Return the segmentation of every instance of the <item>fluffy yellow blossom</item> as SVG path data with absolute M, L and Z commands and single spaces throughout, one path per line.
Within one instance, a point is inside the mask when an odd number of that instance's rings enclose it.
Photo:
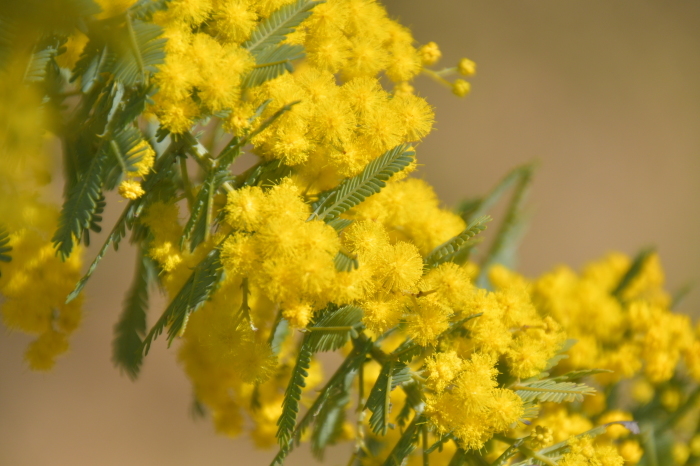
M 125 180 L 120 183 L 118 190 L 119 194 L 126 199 L 133 200 L 137 199 L 145 194 L 140 182 L 132 180 Z
M 459 73 L 465 76 L 473 76 L 476 72 L 476 65 L 473 61 L 466 58 L 462 58 L 459 62 L 457 68 Z
M 470 93 L 471 87 L 470 83 L 466 81 L 461 79 L 456 79 L 452 85 L 452 93 L 459 97 L 464 97 Z
M 429 42 L 423 46 L 419 49 L 419 53 L 421 57 L 422 62 L 424 66 L 429 66 L 435 63 L 441 58 L 442 54 L 438 46 L 435 42 Z

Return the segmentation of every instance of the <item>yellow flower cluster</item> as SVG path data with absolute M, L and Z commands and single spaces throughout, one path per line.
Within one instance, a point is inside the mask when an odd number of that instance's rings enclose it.
M 9 262 L 0 262 L 0 315 L 7 328 L 38 336 L 29 346 L 25 354 L 25 360 L 32 369 L 45 371 L 52 368 L 57 357 L 68 350 L 68 336 L 77 329 L 81 319 L 82 297 L 66 305 L 66 297 L 80 277 L 81 261 L 81 248 L 65 262 L 57 258 L 51 240 L 58 221 L 58 208 L 40 200 L 40 191 L 51 179 L 50 158 L 45 146 L 52 140 L 45 132 L 44 121 L 46 115 L 40 109 L 40 96 L 31 88 L 22 84 L 21 79 L 24 68 L 16 67 L 11 65 L 0 74 L 0 150 L 0 233 L 8 234 Z
M 542 312 L 551 316 L 561 324 L 569 337 L 578 340 L 570 352 L 570 358 L 562 363 L 569 369 L 596 368 L 613 370 L 609 373 L 597 376 L 602 383 L 610 383 L 621 378 L 630 378 L 641 371 L 650 382 L 656 384 L 670 380 L 683 355 L 691 375 L 698 376 L 697 338 L 694 334 L 689 317 L 669 311 L 670 299 L 663 289 L 663 272 L 656 254 L 651 255 L 636 278 L 623 290 L 619 299 L 612 294 L 630 266 L 630 259 L 621 254 L 611 254 L 602 260 L 589 264 L 579 276 L 569 268 L 561 267 L 541 277 L 532 284 L 533 300 Z
M 426 394 L 426 402 L 425 413 L 436 427 L 438 433 L 443 435 L 451 432 L 465 449 L 474 450 L 481 449 L 485 441 L 491 438 L 494 433 L 506 431 L 511 425 L 516 424 L 523 414 L 523 401 L 513 390 L 498 388 L 495 378 L 498 372 L 495 368 L 495 358 L 484 354 L 474 353 L 469 360 L 462 360 L 454 353 L 439 353 L 432 360 L 427 361 L 428 385 L 435 392 Z
M 412 448 L 421 445 L 437 466 L 485 459 L 493 464 L 541 464 L 613 466 L 638 463 L 644 453 L 640 441 L 621 426 L 648 412 L 665 416 L 663 428 L 673 430 L 686 412 L 699 416 L 693 405 L 700 392 L 687 390 L 685 374 L 700 382 L 700 326 L 695 333 L 688 318 L 671 312 L 657 255 L 651 254 L 636 266 L 622 254 L 612 254 L 577 273 L 563 266 L 532 281 L 497 264 L 484 271 L 458 255 L 468 236 L 483 228 L 480 219 L 468 227 L 461 216 L 442 207 L 431 185 L 407 175 L 416 168 L 413 146 L 430 132 L 435 117 L 429 104 L 415 94 L 410 81 L 422 72 L 463 97 L 471 90 L 467 80 L 446 81 L 450 72 L 472 77 L 477 66 L 467 58 L 440 72 L 427 69 L 443 55 L 435 42 L 415 47 L 410 31 L 389 18 L 375 0 L 173 0 L 159 5 L 123 0 L 97 0 L 102 8 L 85 34 L 113 20 L 164 34 L 164 59 L 150 57 L 140 79 L 130 81 L 116 70 L 102 72 L 93 91 L 80 88 L 81 102 L 115 103 L 106 111 L 83 108 L 106 128 L 94 145 L 113 137 L 114 153 L 87 154 L 92 177 L 81 218 L 100 214 L 102 191 L 115 188 L 129 201 L 119 228 L 130 228 L 172 302 L 142 344 L 145 349 L 165 327 L 180 339 L 179 358 L 193 385 L 196 402 L 209 409 L 218 432 L 235 437 L 247 428 L 258 447 L 280 446 L 280 462 L 306 427 L 315 446 L 355 438 L 354 464 L 390 464 L 394 454 L 403 465 Z M 0 88 L 0 116 L 9 123 L 0 128 L 0 235 L 1 264 L 2 319 L 8 327 L 39 335 L 25 355 L 33 369 L 49 369 L 80 321 L 80 297 L 64 304 L 80 273 L 78 253 L 60 262 L 50 241 L 59 213 L 37 200 L 37 189 L 49 172 L 36 134 L 43 132 L 40 108 L 41 96 L 16 82 Z M 700 451 L 700 437 L 671 433 L 664 452 L 679 465 Z M 314 353 L 338 348 L 347 358 L 318 398 L 313 390 L 325 377 Z M 120 114 L 128 130 L 149 126 L 123 155 L 110 131 L 110 118 Z M 87 37 L 74 31 L 51 66 L 74 67 Z M 144 309 L 139 308 L 119 323 L 131 346 L 141 344 Z M 127 103 L 118 99 L 144 91 L 149 123 L 121 113 Z M 228 171 L 235 158 L 250 147 L 260 162 L 244 173 Z M 614 403 L 623 379 L 632 379 L 630 398 L 645 408 Z M 270 64 L 264 35 L 274 49 L 305 51 Z M 360 392 L 356 419 L 344 418 L 352 403 L 347 391 L 354 386 Z M 604 390 L 597 394 L 578 380 L 591 375 L 590 368 Z M 167 148 L 145 141 L 157 123 Z M 197 125 L 212 136 L 198 140 L 190 131 Z M 487 276 L 494 287 L 484 290 L 474 284 Z M 300 405 L 309 409 L 306 423 L 299 424 Z M 134 15 L 146 4 L 155 14 Z M 431 441 L 442 445 L 436 453 L 428 453 Z M 114 57 L 127 63 L 132 56 L 116 53 Z M 549 401 L 574 402 L 569 408 Z M 162 43 L 148 43 L 157 53 Z M 38 282 L 45 292 L 32 292 Z

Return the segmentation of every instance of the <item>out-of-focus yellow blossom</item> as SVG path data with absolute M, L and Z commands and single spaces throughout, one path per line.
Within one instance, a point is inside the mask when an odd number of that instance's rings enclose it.
M 609 446 L 602 446 L 594 445 L 592 440 L 588 437 L 582 437 L 569 440 L 570 452 L 566 453 L 558 463 L 561 466 L 578 466 L 589 465 L 612 466 L 623 466 L 624 460 L 617 452 L 616 448 Z
M 621 443 L 618 449 L 620 456 L 622 456 L 625 462 L 625 464 L 634 465 L 638 463 L 642 457 L 644 452 L 640 445 L 638 441 L 634 440 L 626 440 Z
M 687 444 L 681 442 L 677 442 L 673 444 L 672 451 L 672 456 L 674 464 L 679 465 L 684 465 L 688 459 L 690 455 L 690 450 Z
M 423 65 L 429 66 L 434 64 L 441 58 L 442 54 L 438 46 L 435 42 L 429 42 L 420 48 L 419 51 Z
M 465 76 L 473 76 L 476 72 L 476 63 L 466 58 L 462 58 L 458 64 L 457 69 L 459 73 Z
M 45 371 L 53 367 L 58 357 L 69 349 L 68 337 L 79 327 L 82 316 L 82 295 L 66 305 L 66 298 L 80 277 L 83 250 L 78 246 L 64 263 L 57 257 L 51 239 L 57 227 L 59 214 L 57 207 L 40 201 L 40 189 L 50 181 L 51 159 L 45 147 L 49 137 L 45 129 L 48 117 L 41 104 L 41 96 L 31 87 L 22 82 L 25 68 L 15 66 L 14 59 L 21 61 L 22 57 L 9 57 L 0 73 L 0 131 L 0 226 L 8 236 L 10 262 L 0 262 L 0 316 L 8 329 L 38 336 L 25 351 L 25 359 L 31 369 Z
M 470 83 L 462 79 L 458 79 L 453 82 L 452 87 L 452 93 L 459 97 L 464 97 L 468 95 L 471 91 L 471 87 Z

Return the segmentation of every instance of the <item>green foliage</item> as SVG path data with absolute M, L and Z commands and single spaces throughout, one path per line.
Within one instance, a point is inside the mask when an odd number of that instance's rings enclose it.
M 350 395 L 352 387 L 352 383 L 356 375 L 356 371 L 347 371 L 341 383 L 332 387 L 333 388 L 324 393 L 328 393 L 327 398 L 318 413 L 314 416 L 316 420 L 314 428 L 311 435 L 311 444 L 312 452 L 316 458 L 322 461 L 324 455 L 325 447 L 334 444 L 340 437 L 343 430 L 343 424 L 346 418 L 346 408 L 350 401 Z
M 9 246 L 9 234 L 7 230 L 4 226 L 0 225 L 0 262 L 11 262 L 12 258 L 8 253 L 12 251 L 12 246 Z M 0 272 L 0 278 L 2 275 L 1 270 Z
M 242 45 L 255 56 L 260 55 L 265 48 L 276 45 L 283 41 L 288 34 L 292 33 L 299 24 L 311 14 L 311 10 L 317 5 L 324 2 L 317 1 L 297 0 L 296 2 L 283 6 L 261 22 L 251 35 L 250 39 Z
M 66 302 L 70 302 L 78 296 L 94 272 L 111 245 L 117 251 L 120 242 L 126 235 L 127 230 L 135 227 L 138 216 L 149 203 L 159 198 L 161 193 L 157 188 L 163 185 L 168 185 L 171 179 L 173 162 L 178 145 L 174 144 L 162 155 L 157 159 L 154 169 L 146 178 L 143 183 L 143 187 L 146 193 L 143 197 L 129 202 L 118 219 L 84 276 L 79 280 L 74 289 L 68 296 Z M 163 191 L 168 194 L 169 189 L 166 187 Z
M 375 434 L 386 435 L 388 424 L 388 418 L 391 406 L 390 399 L 390 392 L 400 384 L 408 381 L 411 377 L 409 369 L 404 363 L 390 361 L 384 364 L 378 377 L 371 391 L 366 404 L 366 408 L 372 412 L 369 423 L 372 430 Z
M 299 409 L 299 404 L 302 388 L 305 387 L 305 380 L 308 375 L 311 359 L 313 353 L 309 341 L 309 334 L 307 334 L 302 341 L 296 363 L 293 369 L 289 384 L 286 389 L 282 406 L 283 410 L 277 422 L 278 430 L 276 435 L 281 449 L 287 449 L 292 439 L 292 434 L 294 430 Z
M 127 294 L 122 313 L 114 329 L 115 333 L 113 344 L 113 354 L 112 359 L 115 364 L 133 380 L 137 378 L 143 361 L 142 346 L 142 338 L 145 334 L 146 328 L 146 314 L 149 303 L 149 286 L 155 282 L 157 273 L 154 265 L 151 260 L 140 251 L 138 255 L 137 267 L 131 287 Z
M 332 227 L 339 233 L 341 232 L 351 224 L 355 221 L 352 220 L 343 218 L 336 218 L 326 223 Z
M 477 285 L 484 288 L 488 288 L 489 284 L 487 275 L 490 267 L 498 263 L 513 268 L 515 260 L 515 252 L 526 227 L 527 219 L 524 209 L 527 192 L 532 179 L 534 165 L 526 165 L 515 170 L 486 198 L 487 202 L 481 205 L 489 208 L 502 193 L 506 189 L 514 184 L 513 193 L 504 218 L 494 239 L 481 265 L 481 272 L 477 280 Z M 481 207 L 474 213 L 481 213 Z
M 317 429 L 322 427 L 319 424 L 318 414 L 325 404 L 331 397 L 337 387 L 345 383 L 347 374 L 356 374 L 359 369 L 365 361 L 367 352 L 369 351 L 372 345 L 371 340 L 358 341 L 354 340 L 355 346 L 351 352 L 346 358 L 319 393 L 314 402 L 298 424 L 286 445 L 281 445 L 278 453 L 273 460 L 271 464 L 282 464 L 285 458 L 292 449 L 294 439 L 299 442 L 301 437 L 306 430 L 312 423 L 316 422 Z
M 256 56 L 256 63 L 255 68 L 242 80 L 242 87 L 249 88 L 258 86 L 287 72 L 293 72 L 292 61 L 300 59 L 305 56 L 304 47 L 301 45 L 279 44 L 281 45 L 270 46 L 263 49 Z
M 611 373 L 614 371 L 603 369 L 591 369 L 589 370 L 582 370 L 569 372 L 560 376 L 549 378 L 552 380 L 558 382 L 579 380 L 590 376 L 602 373 Z
M 348 272 L 356 269 L 360 266 L 356 256 L 352 255 L 341 250 L 336 255 L 334 259 L 335 266 L 338 271 L 344 272 Z
M 170 0 L 139 0 L 129 8 L 130 17 L 145 21 L 150 20 L 155 13 L 167 9 Z
M 473 238 L 486 229 L 486 223 L 491 222 L 491 217 L 486 215 L 473 220 L 464 231 L 433 249 L 424 261 L 428 266 L 433 267 L 450 260 L 453 255 L 461 249 L 473 244 Z
M 639 275 L 643 270 L 646 264 L 655 252 L 655 248 L 645 248 L 639 252 L 628 269 L 622 277 L 617 285 L 612 292 L 612 295 L 620 301 L 624 292 Z
M 147 84 L 148 74 L 156 71 L 158 65 L 163 63 L 165 58 L 164 47 L 166 39 L 160 37 L 162 33 L 162 28 L 155 24 L 134 18 L 129 15 L 120 15 L 113 18 L 97 21 L 88 32 L 89 42 L 85 47 L 73 71 L 71 82 L 81 78 L 81 87 L 83 92 L 89 92 L 103 73 L 109 73 L 126 86 L 132 86 L 138 84 Z
M 420 427 L 423 423 L 427 421 L 423 415 L 417 415 L 412 422 L 406 429 L 401 437 L 392 450 L 383 464 L 385 466 L 401 466 L 403 462 L 415 449 L 418 442 Z
M 74 239 L 79 242 L 85 230 L 90 228 L 98 207 L 98 202 L 102 199 L 103 169 L 106 159 L 105 151 L 98 151 L 89 166 L 87 171 L 81 175 L 67 196 L 60 215 L 58 228 L 52 240 L 60 257 L 64 260 L 70 255 L 74 245 Z
M 486 195 L 482 198 L 468 200 L 461 203 L 457 210 L 464 220 L 469 224 L 474 219 L 488 213 L 508 190 L 525 177 L 529 177 L 534 167 L 533 163 L 514 168 Z
M 406 395 L 404 405 L 397 415 L 396 420 L 397 425 L 401 428 L 405 427 L 411 415 L 411 411 L 418 412 L 423 402 L 421 388 L 417 382 L 406 382 L 401 387 Z
M 47 41 L 45 40 L 40 41 L 35 48 L 35 50 L 31 57 L 26 69 L 24 79 L 28 82 L 40 82 L 45 79 L 49 63 L 57 54 L 60 44 L 58 39 L 53 38 Z
M 326 312 L 313 324 L 307 328 L 308 333 L 306 337 L 308 340 L 309 347 L 314 354 L 323 351 L 334 351 L 343 347 L 353 333 L 357 334 L 355 327 L 359 325 L 362 320 L 362 309 L 356 306 L 349 304 L 334 311 Z
M 184 247 L 185 242 L 189 241 L 191 252 L 207 238 L 208 234 L 208 229 L 211 228 L 213 207 L 213 196 L 224 183 L 232 180 L 232 176 L 226 168 L 225 170 L 211 170 L 203 182 L 191 208 L 191 214 L 189 219 L 185 226 L 181 240 L 180 248 Z
M 316 204 L 311 218 L 316 217 L 327 222 L 332 221 L 348 210 L 359 204 L 368 197 L 379 192 L 386 185 L 385 181 L 401 171 L 413 161 L 415 154 L 410 144 L 402 144 L 386 152 L 381 156 L 369 163 L 359 175 L 344 181 L 336 188 L 323 194 Z
M 184 331 L 189 315 L 203 305 L 209 298 L 222 278 L 223 270 L 220 261 L 220 251 L 217 245 L 196 267 L 188 279 L 143 341 L 144 354 L 147 354 L 154 339 L 161 334 L 165 327 L 169 325 L 168 334 L 169 345 L 174 338 Z
M 584 384 L 579 384 L 568 382 L 560 382 L 550 379 L 546 379 L 529 383 L 523 382 L 513 387 L 513 390 L 521 397 L 524 402 L 532 401 L 561 403 L 566 402 L 583 401 L 584 395 L 593 395 L 596 391 L 591 387 Z

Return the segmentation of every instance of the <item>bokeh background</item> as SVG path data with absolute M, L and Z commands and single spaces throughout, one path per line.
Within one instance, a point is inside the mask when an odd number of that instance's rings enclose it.
M 485 193 L 512 167 L 534 160 L 541 162 L 531 193 L 532 223 L 520 250 L 520 271 L 534 276 L 562 262 L 575 268 L 614 249 L 633 254 L 643 246 L 656 245 L 667 271 L 668 287 L 672 292 L 688 282 L 700 283 L 700 2 L 673 0 L 430 0 L 396 0 L 387 2 L 388 12 L 412 28 L 417 42 L 437 41 L 443 52 L 442 66 L 452 66 L 465 55 L 479 64 L 471 95 L 463 101 L 427 78 L 418 78 L 415 87 L 436 109 L 436 129 L 419 148 L 420 175 L 430 182 L 447 205 Z M 84 325 L 72 340 L 72 350 L 50 374 L 31 373 L 22 363 L 22 354 L 29 339 L 0 329 L 0 465 L 16 466 L 57 465 L 267 465 L 275 452 L 254 450 L 246 440 L 216 437 L 208 420 L 194 422 L 190 417 L 191 391 L 171 349 L 160 338 L 148 358 L 141 378 L 134 384 L 113 368 L 110 359 L 112 328 L 131 277 L 133 255 L 126 248 L 118 254 L 110 252 L 88 286 Z M 700 285 L 684 302 L 684 310 L 697 316 L 700 309 Z M 345 465 L 347 458 L 343 447 L 326 456 L 328 465 Z M 291 456 L 288 465 L 303 465 L 313 462 L 303 449 Z M 106 222 L 116 209 L 114 201 Z

